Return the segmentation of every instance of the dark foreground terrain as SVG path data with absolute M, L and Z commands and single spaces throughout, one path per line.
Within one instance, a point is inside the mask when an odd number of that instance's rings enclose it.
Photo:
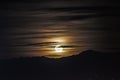
M 65 58 L 59 59 L 51 59 L 43 57 L 24 58 L 18 58 L 3 60 L 0 61 L 0 80 L 120 80 L 120 54 L 118 53 L 104 53 L 91 50 L 87 50 L 89 51 L 85 51 L 78 55 Z

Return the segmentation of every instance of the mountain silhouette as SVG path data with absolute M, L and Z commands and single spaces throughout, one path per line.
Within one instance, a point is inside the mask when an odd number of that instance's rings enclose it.
M 82 80 L 80 79 L 85 80 L 120 80 L 120 54 L 118 53 L 105 53 L 92 50 L 82 51 L 79 55 L 76 55 L 64 58 L 58 59 L 54 59 L 43 57 L 31 57 L 17 58 L 2 60 L 0 62 L 0 80 Z

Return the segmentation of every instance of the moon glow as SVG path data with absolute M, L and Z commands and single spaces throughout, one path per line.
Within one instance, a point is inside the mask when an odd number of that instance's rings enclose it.
M 63 52 L 63 47 L 60 46 L 62 45 L 58 45 L 55 47 L 55 51 L 58 52 Z

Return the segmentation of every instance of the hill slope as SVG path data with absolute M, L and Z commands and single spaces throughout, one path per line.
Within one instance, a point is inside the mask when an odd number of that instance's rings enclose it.
M 65 58 L 57 59 L 51 59 L 43 57 L 24 58 L 13 59 L 3 60 L 0 61 L 0 80 L 49 80 L 47 79 L 52 80 L 73 80 L 77 79 L 78 80 L 82 79 L 89 80 L 87 79 L 98 80 L 112 80 L 113 78 L 116 79 L 120 78 L 120 54 L 118 53 L 103 53 L 91 50 L 90 50 L 82 52 L 78 55 Z

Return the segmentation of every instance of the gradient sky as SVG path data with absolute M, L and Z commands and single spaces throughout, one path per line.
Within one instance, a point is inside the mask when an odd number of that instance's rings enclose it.
M 76 0 L 46 0 L 40 1 L 36 0 L 32 1 L 32 0 L 28 1 L 28 0 L 24 1 L 20 0 L 16 1 L 4 1 L 0 3 L 0 37 L 0 58 L 23 57 L 41 56 L 54 57 L 52 58 L 62 57 L 79 54 L 81 52 L 85 50 L 91 49 L 93 50 L 109 52 L 120 52 L 120 38 L 119 33 L 120 35 L 119 28 L 120 24 L 119 7 L 120 9 L 119 3 L 111 1 L 112 2 L 108 2 L 105 0 L 102 2 L 101 0 L 95 1 L 97 0 L 80 0 L 82 1 Z M 62 53 L 56 53 L 54 49 L 56 45 L 61 45 L 64 49 Z

